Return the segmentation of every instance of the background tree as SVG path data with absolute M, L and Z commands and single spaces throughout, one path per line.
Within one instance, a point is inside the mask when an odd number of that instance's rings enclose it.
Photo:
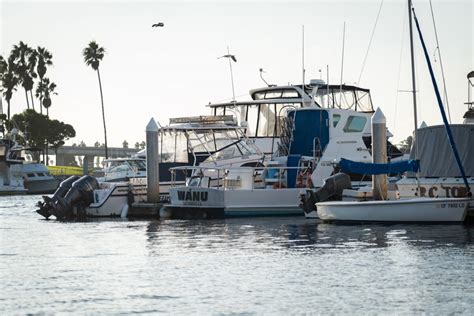
M 138 142 L 136 142 L 134 147 L 136 148 L 134 149 L 138 149 L 136 150 L 140 149 L 140 143 Z
M 123 148 L 128 148 L 128 143 L 125 139 L 122 144 L 123 146 Z
M 53 148 L 56 156 L 57 154 L 57 150 L 66 143 L 64 141 L 76 136 L 76 132 L 72 126 L 64 123 L 57 120 L 49 120 L 49 124 L 47 136 L 47 142 L 49 146 Z
M 140 144 L 140 148 L 143 149 L 145 149 L 146 145 L 145 141 L 142 141 Z
M 100 147 L 100 144 L 97 140 L 94 144 L 94 148 L 95 146 L 96 148 Z
M 7 103 L 7 119 L 10 120 L 10 103 L 13 93 L 16 89 L 19 82 L 15 69 L 15 65 L 11 56 L 7 61 L 0 55 L 0 87 L 2 94 L 5 99 Z
M 42 104 L 45 91 L 44 87 L 49 85 L 49 79 L 47 79 L 48 83 L 43 82 L 45 75 L 47 71 L 47 66 L 52 66 L 53 64 L 52 59 L 52 55 L 46 48 L 38 46 L 36 50 L 36 54 L 37 62 L 36 71 L 39 78 L 39 82 L 38 87 L 36 91 L 36 96 L 40 101 L 40 112 L 42 115 L 42 108 L 43 108 Z M 42 85 L 42 89 L 38 89 L 40 85 Z
M 99 84 L 102 108 L 102 112 L 104 132 L 105 152 L 105 156 L 107 160 L 108 156 L 107 136 L 106 127 L 105 112 L 104 107 L 103 96 L 99 66 L 105 54 L 105 49 L 99 46 L 95 41 L 91 41 L 87 47 L 82 51 L 83 55 L 84 61 L 87 66 L 91 66 L 93 70 L 97 72 Z
M 46 116 L 39 113 L 31 109 L 29 109 L 19 114 L 15 114 L 9 122 L 7 122 L 8 128 L 10 129 L 14 126 L 20 131 L 19 136 L 17 139 L 20 144 L 27 145 L 39 148 L 45 148 L 45 145 L 49 142 L 55 146 L 59 146 L 59 143 L 75 136 L 76 134 L 74 129 L 71 125 L 55 120 L 51 120 Z
M 409 154 L 410 153 L 413 140 L 413 138 L 412 136 L 408 136 L 406 139 L 401 141 L 399 145 L 398 145 L 401 152 L 405 154 Z
M 34 50 L 29 47 L 28 45 L 21 41 L 20 41 L 18 45 L 14 45 L 11 53 L 11 57 L 16 66 L 14 69 L 21 85 L 24 89 L 27 103 L 27 108 L 30 109 L 29 104 L 28 91 L 32 91 L 34 83 L 34 78 L 36 78 L 36 74 L 34 70 L 36 64 L 36 60 L 34 54 Z

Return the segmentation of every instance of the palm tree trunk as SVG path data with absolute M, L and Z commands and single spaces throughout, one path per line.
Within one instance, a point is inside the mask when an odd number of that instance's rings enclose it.
M 30 93 L 32 105 L 33 110 L 35 110 L 34 102 L 33 93 L 32 95 L 32 90 L 30 90 Z
M 27 107 L 29 110 L 29 101 L 27 91 L 25 88 L 25 94 L 27 103 Z
M 40 101 L 40 113 L 43 114 L 42 110 L 43 106 L 42 107 L 43 97 L 41 92 Z
M 7 101 L 7 115 L 9 121 L 10 119 L 10 99 L 5 100 Z
M 103 94 L 102 90 L 100 74 L 99 69 L 98 67 L 97 70 L 99 85 L 101 98 L 102 110 L 103 122 L 104 132 L 104 136 L 105 142 L 104 140 L 105 146 L 105 158 L 108 159 L 108 153 L 107 138 L 106 125 L 105 116 L 105 112 L 103 98 Z

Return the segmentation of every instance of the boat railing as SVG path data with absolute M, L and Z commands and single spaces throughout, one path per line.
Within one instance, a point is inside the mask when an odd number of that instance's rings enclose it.
M 293 167 L 276 165 L 267 165 L 269 166 L 247 167 L 211 167 L 189 166 L 181 166 L 170 168 L 171 176 L 171 187 L 183 185 L 177 179 L 176 173 L 180 172 L 184 173 L 186 180 L 186 186 L 195 187 L 207 187 L 225 190 L 254 189 L 271 189 L 294 188 L 301 188 L 310 187 L 311 183 L 310 179 L 312 170 L 309 166 L 305 165 Z

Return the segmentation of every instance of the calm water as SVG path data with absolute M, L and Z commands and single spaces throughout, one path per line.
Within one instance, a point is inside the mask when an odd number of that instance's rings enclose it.
M 136 313 L 200 314 L 225 315 L 229 314 L 390 313 L 474 314 L 474 226 L 383 225 L 331 225 L 301 218 L 271 218 L 204 221 L 96 221 L 84 223 L 63 223 L 43 220 L 32 210 L 39 196 L 0 197 L 0 314 L 61 313 L 99 314 Z

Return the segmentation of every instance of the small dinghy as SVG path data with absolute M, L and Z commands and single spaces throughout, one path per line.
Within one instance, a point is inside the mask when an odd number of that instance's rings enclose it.
M 390 200 L 376 201 L 351 201 L 321 202 L 316 204 L 318 213 L 320 218 L 325 221 L 346 221 L 369 222 L 464 222 L 469 204 L 470 198 L 413 198 L 411 199 Z

